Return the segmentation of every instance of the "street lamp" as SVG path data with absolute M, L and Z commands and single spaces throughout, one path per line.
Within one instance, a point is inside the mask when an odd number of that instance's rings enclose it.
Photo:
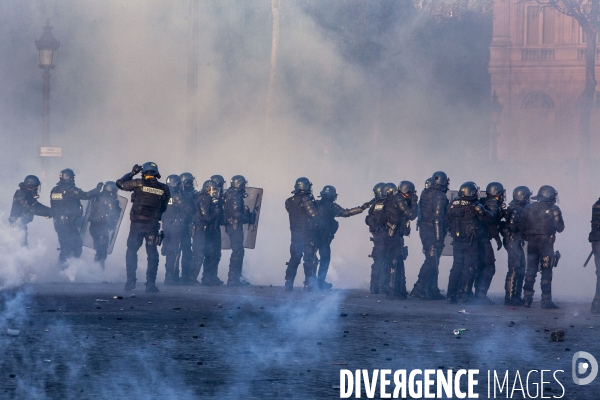
M 494 90 L 490 103 L 491 124 L 490 125 L 490 159 L 493 163 L 497 161 L 497 140 L 500 135 L 497 130 L 497 127 L 500 121 L 500 116 L 503 106 L 499 101 L 495 90 Z
M 44 32 L 39 40 L 34 40 L 39 53 L 39 67 L 44 70 L 43 77 L 43 135 L 42 146 L 47 146 L 49 141 L 48 134 L 48 121 L 49 105 L 50 83 L 50 69 L 54 69 L 54 56 L 61 43 L 51 34 L 52 28 L 47 21 L 47 24 L 44 28 Z

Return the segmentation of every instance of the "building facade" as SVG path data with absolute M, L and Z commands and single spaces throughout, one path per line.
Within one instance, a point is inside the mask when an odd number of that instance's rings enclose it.
M 497 134 L 492 133 L 492 141 L 497 140 L 497 158 L 502 161 L 526 161 L 537 162 L 553 160 L 577 159 L 582 149 L 579 133 L 579 100 L 585 84 L 585 36 L 576 20 L 549 7 L 544 7 L 535 1 L 511 0 L 495 0 L 493 11 L 493 38 L 490 47 L 490 59 L 489 70 L 491 77 L 492 91 L 496 93 L 502 109 L 495 124 Z M 600 149 L 600 97 L 597 92 L 592 116 L 590 156 L 597 159 Z

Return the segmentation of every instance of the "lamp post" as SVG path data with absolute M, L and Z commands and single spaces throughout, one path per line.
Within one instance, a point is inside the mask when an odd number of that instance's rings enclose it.
M 47 21 L 42 35 L 39 40 L 34 40 L 39 54 L 39 67 L 44 70 L 43 77 L 43 127 L 42 146 L 48 146 L 49 142 L 48 127 L 49 102 L 50 88 L 50 70 L 54 68 L 54 57 L 55 53 L 59 47 L 60 43 L 51 33 L 52 28 Z
M 497 161 L 497 140 L 500 135 L 497 130 L 497 127 L 500 121 L 500 116 L 503 106 L 498 100 L 498 97 L 494 89 L 494 91 L 490 103 L 491 125 L 490 123 L 490 161 L 495 162 Z

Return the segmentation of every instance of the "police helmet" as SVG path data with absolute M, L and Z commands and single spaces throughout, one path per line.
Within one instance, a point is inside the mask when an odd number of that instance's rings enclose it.
M 231 188 L 238 190 L 244 189 L 247 182 L 244 176 L 240 175 L 236 175 L 231 178 Z
M 118 187 L 117 187 L 115 182 L 113 181 L 108 181 L 104 183 L 103 191 L 104 191 L 112 193 L 117 193 L 118 191 Z
M 384 197 L 383 193 L 382 188 L 385 184 L 384 182 L 378 182 L 373 188 L 373 193 L 375 197 L 376 200 L 379 200 L 383 198 Z
M 311 193 L 312 191 L 312 184 L 307 177 L 301 177 L 296 180 L 294 187 L 294 191 L 291 193 L 300 193 L 298 192 Z
M 558 193 L 552 186 L 548 185 L 545 185 L 540 187 L 536 196 L 530 198 L 534 199 L 533 200 L 550 202 L 555 201 L 558 195 Z
M 430 179 L 430 183 L 431 185 L 441 189 L 447 189 L 449 185 L 450 181 L 450 180 L 446 173 L 442 171 L 436 171 L 432 176 Z
M 170 175 L 166 178 L 166 183 L 169 187 L 169 189 L 173 189 L 175 190 L 179 189 L 179 188 L 181 184 L 181 179 L 179 175 L 174 174 Z
M 193 190 L 195 186 L 195 179 L 193 175 L 189 172 L 185 172 L 179 175 L 184 192 L 185 191 L 193 191 Z
M 487 185 L 486 190 L 486 194 L 489 196 L 495 196 L 504 197 L 505 193 L 505 190 L 502 184 L 498 182 L 492 182 Z
M 222 175 L 212 175 L 210 178 L 210 180 L 214 181 L 219 187 L 223 188 L 225 183 L 225 180 Z
M 460 199 L 467 200 L 477 200 L 479 197 L 479 188 L 474 182 L 468 181 L 470 182 L 466 182 L 461 185 L 459 191 L 459 195 Z
M 528 187 L 526 186 L 519 186 L 514 189 L 513 194 L 513 200 L 519 202 L 529 202 L 532 193 Z
M 38 187 L 42 184 L 41 183 L 37 176 L 33 175 L 27 175 L 23 181 L 23 186 L 30 189 Z
M 217 183 L 211 180 L 208 180 L 203 183 L 202 190 L 203 191 L 207 193 L 213 198 L 217 198 L 219 197 L 220 189 L 217 184 Z
M 335 187 L 330 185 L 325 185 L 327 186 L 324 186 L 320 193 L 320 197 L 325 198 L 330 198 L 335 200 L 337 197 L 337 192 Z
M 161 176 L 159 172 L 157 164 L 153 162 L 147 162 L 143 164 L 142 169 L 142 174 L 145 176 L 152 176 L 158 179 L 160 179 Z
M 74 183 L 75 173 L 74 175 L 74 171 L 68 168 L 63 170 L 59 173 L 59 178 L 61 182 L 68 183 Z
M 381 188 L 383 196 L 391 196 L 395 194 L 397 189 L 395 184 L 393 183 L 385 183 Z
M 416 190 L 415 186 L 412 182 L 408 181 L 401 181 L 398 186 L 398 192 L 404 195 L 410 195 L 416 192 Z

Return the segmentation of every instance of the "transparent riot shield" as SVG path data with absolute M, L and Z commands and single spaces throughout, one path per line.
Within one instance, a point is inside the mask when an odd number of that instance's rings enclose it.
M 445 238 L 444 243 L 445 245 L 441 255 L 444 256 L 453 256 L 452 238 L 449 232 L 448 232 Z M 450 203 L 455 200 L 458 196 L 458 190 L 449 190 L 445 193 Z M 485 190 L 480 190 L 479 195 L 480 198 L 485 198 L 486 194 Z
M 121 196 L 117 196 L 117 200 L 119 201 L 120 213 L 116 223 L 108 228 L 109 242 L 107 251 L 108 255 L 112 253 L 121 222 L 128 202 L 127 198 Z M 88 202 L 84 216 L 82 225 L 80 230 L 83 246 L 94 249 L 94 243 L 93 238 L 89 231 L 90 225 L 89 217 L 90 215 L 92 205 L 94 200 L 88 201 Z
M 256 218 L 254 224 L 243 224 L 244 238 L 244 242 L 243 244 L 244 248 L 253 249 L 255 248 L 258 224 L 262 200 L 263 190 L 262 188 L 247 187 L 246 190 L 247 196 L 244 200 L 245 207 L 246 205 L 251 213 L 256 213 Z M 231 245 L 229 237 L 226 233 L 224 225 L 221 228 L 221 248 L 224 250 L 231 249 Z

